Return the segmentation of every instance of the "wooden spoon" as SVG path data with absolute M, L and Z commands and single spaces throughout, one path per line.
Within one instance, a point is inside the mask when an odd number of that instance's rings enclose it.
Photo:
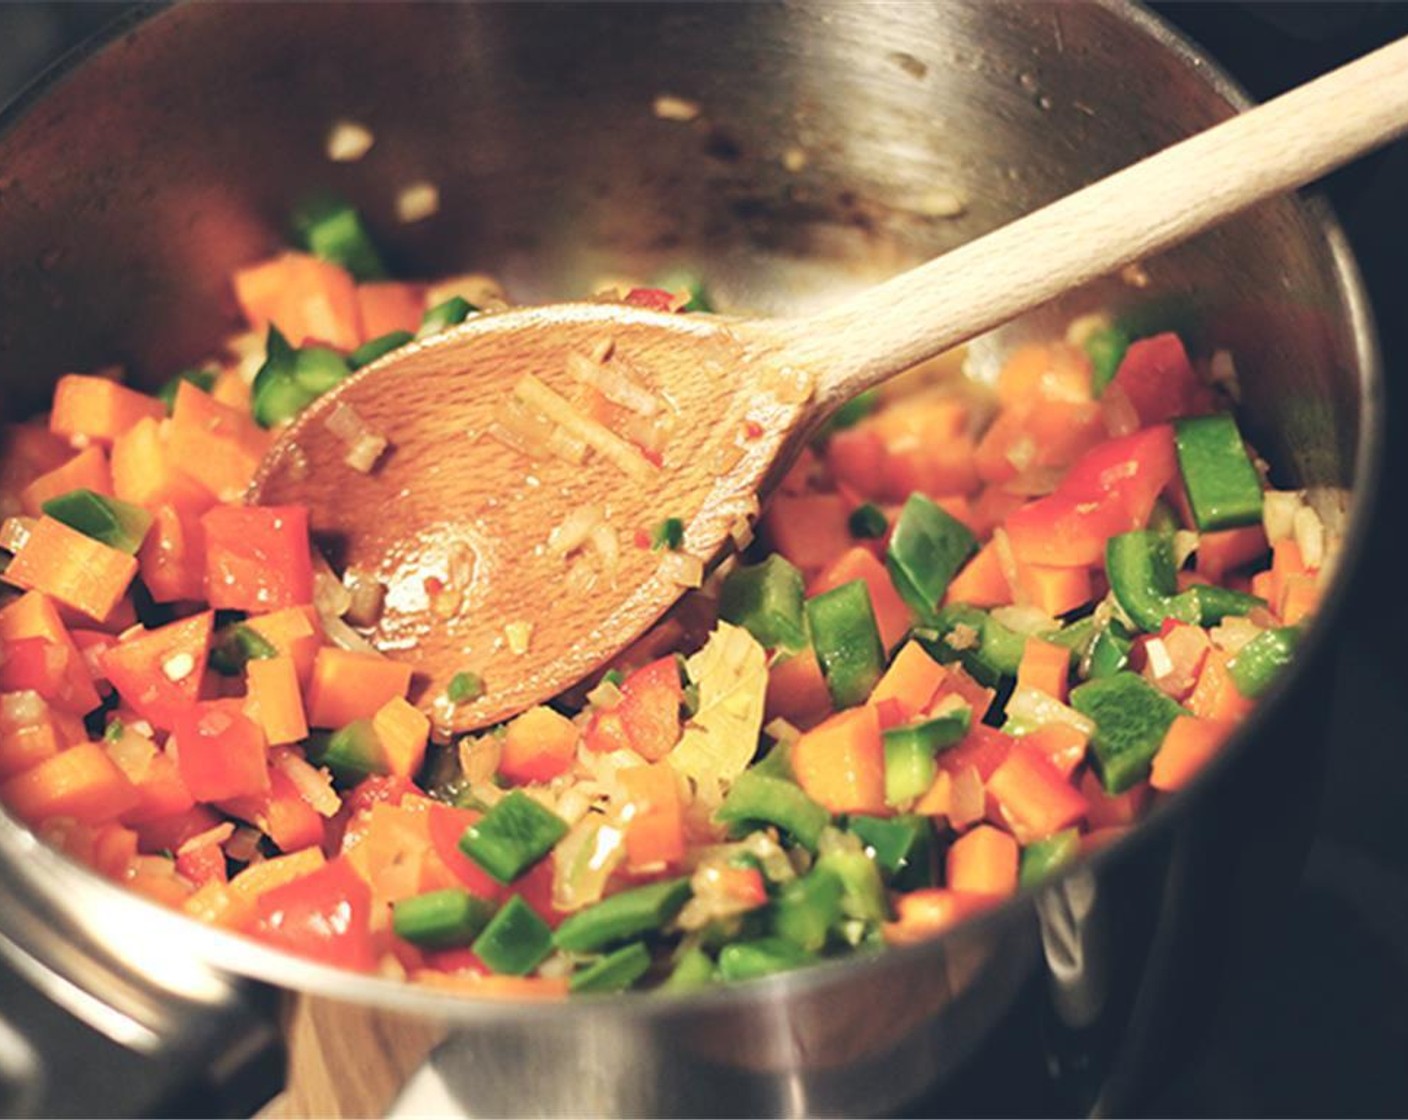
M 726 549 L 821 419 L 845 399 L 1063 292 L 1197 233 L 1260 200 L 1299 186 L 1408 129 L 1408 42 L 1407 38 L 1204 132 L 863 294 L 805 319 L 775 321 L 663 313 L 612 303 L 568 304 L 478 316 L 433 338 L 395 351 L 323 396 L 280 436 L 252 485 L 249 501 L 309 506 L 314 533 L 335 567 L 380 580 L 387 588 L 384 609 L 369 638 L 380 649 L 415 666 L 417 702 L 461 731 L 493 723 L 565 690 L 638 639 Z M 581 383 L 567 367 L 609 346 L 613 355 L 596 369 L 626 370 L 675 425 L 656 463 L 608 427 L 591 430 L 595 445 L 581 463 L 513 450 L 487 433 L 515 397 L 555 426 L 580 420 Z M 370 474 L 346 466 L 347 445 L 326 424 L 344 406 L 391 446 Z M 554 530 L 599 519 L 610 529 L 567 557 L 552 546 Z M 475 671 L 487 685 L 481 699 L 450 709 L 442 698 L 449 681 L 461 670 Z M 653 550 L 638 543 L 667 516 L 686 524 L 681 551 Z

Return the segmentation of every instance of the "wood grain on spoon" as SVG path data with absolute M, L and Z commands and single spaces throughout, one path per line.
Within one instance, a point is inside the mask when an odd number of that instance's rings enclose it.
M 723 553 L 737 524 L 773 486 L 797 448 L 831 408 L 865 388 L 1100 275 L 1185 239 L 1257 202 L 1301 185 L 1408 129 L 1408 43 L 1406 39 L 1239 116 L 827 311 L 800 320 L 768 321 L 669 315 L 605 302 L 535 308 L 478 317 L 429 341 L 394 352 L 322 397 L 283 433 L 252 486 L 251 501 L 309 506 L 314 532 L 336 568 L 376 577 L 387 586 L 385 611 L 369 638 L 382 650 L 415 666 L 419 701 L 430 709 L 457 671 L 477 671 L 487 685 L 483 698 L 454 710 L 459 731 L 499 721 L 574 684 L 637 639 L 684 592 L 665 553 L 636 546 L 635 537 L 671 515 L 687 523 L 683 552 L 707 564 Z M 530 375 L 568 400 L 577 392 L 567 355 L 593 353 L 606 339 L 677 421 L 659 464 L 591 452 L 581 465 L 546 456 L 532 460 L 484 434 L 523 378 Z M 553 528 L 584 507 L 600 509 L 620 544 L 620 563 L 585 590 L 568 568 L 591 557 L 563 558 L 546 547 Z M 392 445 L 375 471 L 363 475 L 344 464 L 346 448 L 324 421 L 342 403 Z M 532 627 L 526 651 L 514 648 L 508 628 Z M 435 595 L 436 580 L 449 585 L 449 600 Z

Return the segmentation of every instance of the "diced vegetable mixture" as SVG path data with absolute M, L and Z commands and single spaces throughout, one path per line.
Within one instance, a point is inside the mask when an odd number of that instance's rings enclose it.
M 653 987 L 677 991 L 789 970 L 822 958 L 922 939 L 1038 883 L 1134 826 L 1153 803 L 1192 782 L 1288 661 L 1337 551 L 1337 537 L 1300 491 L 1272 490 L 1232 411 L 1229 354 L 1190 356 L 1177 333 L 1140 333 L 1099 315 L 1077 321 L 1065 337 L 1012 351 L 991 387 L 958 375 L 959 355 L 846 404 L 798 461 L 763 514 L 757 536 L 586 690 L 458 739 L 430 717 L 480 697 L 486 684 L 468 663 L 443 696 L 415 707 L 410 669 L 367 645 L 381 588 L 345 584 L 310 547 L 307 510 L 243 506 L 240 497 L 277 429 L 352 372 L 414 339 L 506 305 L 500 288 L 483 275 L 430 283 L 392 281 L 355 210 L 323 202 L 296 215 L 301 248 L 239 270 L 232 286 L 249 328 L 224 354 L 144 394 L 111 369 L 61 377 L 48 415 L 6 427 L 0 469 L 4 597 L 0 602 L 0 801 L 69 856 L 167 906 L 320 962 L 473 993 L 521 997 Z M 549 547 L 651 548 L 700 568 L 682 550 L 688 511 L 661 510 L 658 524 L 602 533 L 600 515 L 563 528 Z M 607 339 L 582 377 L 583 389 L 649 416 L 650 386 L 611 367 Z M 591 453 L 521 407 L 497 435 L 518 454 Z M 616 298 L 674 313 L 709 309 L 701 285 L 677 277 L 672 289 L 636 288 Z M 387 439 L 341 415 L 350 465 L 373 472 Z

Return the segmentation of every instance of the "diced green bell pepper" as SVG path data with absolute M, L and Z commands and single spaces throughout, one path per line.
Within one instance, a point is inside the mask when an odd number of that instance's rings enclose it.
M 715 980 L 717 970 L 713 959 L 702 949 L 697 946 L 691 946 L 679 954 L 669 975 L 661 985 L 661 991 L 680 992 L 695 991 L 710 986 Z
M 927 791 L 936 776 L 935 756 L 941 750 L 957 743 L 968 731 L 972 713 L 965 709 L 910 725 L 887 729 L 883 733 L 885 791 L 886 803 L 892 806 L 902 806 Z
M 1095 397 L 1100 397 L 1113 379 L 1132 339 L 1128 332 L 1117 325 L 1091 331 L 1082 345 L 1092 365 L 1092 389 Z
M 754 766 L 737 777 L 714 818 L 725 824 L 748 827 L 758 824 L 774 825 L 810 850 L 815 851 L 821 831 L 830 823 L 831 817 L 827 810 L 809 797 L 797 784 L 783 778 L 762 773 Z
M 1267 691 L 1283 668 L 1292 661 L 1300 636 L 1299 627 L 1282 627 L 1263 631 L 1239 650 L 1228 667 L 1237 690 L 1248 699 L 1257 699 Z
M 76 489 L 42 502 L 41 510 L 44 514 L 91 538 L 120 551 L 135 555 L 150 528 L 153 516 L 143 507 L 85 489 Z
M 888 818 L 861 816 L 851 817 L 848 828 L 866 845 L 883 875 L 888 878 L 891 886 L 898 890 L 911 890 L 933 885 L 933 827 L 929 819 L 915 814 L 907 814 Z
M 844 886 L 835 871 L 818 863 L 806 874 L 783 884 L 772 904 L 772 926 L 775 934 L 791 942 L 808 955 L 818 953 L 825 945 L 830 929 L 842 918 L 841 902 Z
M 755 940 L 728 944 L 719 953 L 718 970 L 722 979 L 731 982 L 753 979 L 801 967 L 814 959 L 792 942 L 780 937 L 763 937 Z
M 448 888 L 396 901 L 392 909 L 392 928 L 396 935 L 422 948 L 439 949 L 468 946 L 486 926 L 494 914 L 494 904 L 461 888 Z
M 813 870 L 828 869 L 836 875 L 842 884 L 841 908 L 845 915 L 873 924 L 884 921 L 887 915 L 883 881 L 876 863 L 862 850 L 843 850 L 830 851 L 818 858 Z
M 513 895 L 502 905 L 471 945 L 473 952 L 494 973 L 510 975 L 528 975 L 553 952 L 553 930 L 520 895 Z
M 450 703 L 457 705 L 474 702 L 484 694 L 485 688 L 483 679 L 476 673 L 461 670 L 452 677 L 446 688 L 446 696 Z
M 601 993 L 622 991 L 631 987 L 649 970 L 651 959 L 650 951 L 643 942 L 633 942 L 606 955 L 573 973 L 569 981 L 569 990 L 574 993 Z
M 1088 681 L 1072 690 L 1068 699 L 1071 707 L 1094 720 L 1096 727 L 1090 744 L 1096 771 L 1107 793 L 1118 795 L 1147 777 L 1152 762 L 1173 719 L 1186 712 L 1181 706 L 1135 673 L 1120 671 L 1110 676 Z
M 346 377 L 350 371 L 347 361 L 334 350 L 317 346 L 295 349 L 272 324 L 267 336 L 265 361 L 256 375 L 251 390 L 251 409 L 256 422 L 267 429 L 292 421 L 307 406 Z
M 1126 668 L 1133 646 L 1132 638 L 1121 624 L 1112 622 L 1097 632 L 1089 651 L 1085 674 L 1090 679 L 1097 679 L 1111 676 Z
M 720 592 L 719 611 L 721 619 L 744 628 L 767 649 L 779 648 L 795 651 L 805 647 L 807 640 L 803 613 L 804 583 L 800 571 L 779 554 L 774 553 L 760 564 L 734 568 L 723 581 Z
M 507 794 L 474 824 L 468 827 L 459 841 L 460 849 L 499 883 L 510 883 L 546 855 L 569 830 L 566 822 L 521 790 L 517 789 Z
M 931 622 L 949 582 L 976 548 L 976 538 L 966 526 L 922 494 L 914 493 L 905 503 L 895 523 L 886 555 L 886 564 L 896 589 L 923 622 Z
M 678 551 L 683 542 L 685 528 L 683 520 L 677 517 L 670 517 L 662 520 L 653 527 L 650 534 L 652 550 Z
M 595 952 L 614 944 L 661 930 L 687 902 L 692 893 L 689 878 L 683 877 L 622 891 L 568 917 L 558 928 L 553 940 L 558 948 L 573 952 Z
M 885 656 L 867 586 L 864 581 L 857 578 L 807 600 L 805 610 L 814 648 L 832 698 L 838 708 L 852 707 L 865 701 L 885 669 Z
M 889 524 L 884 512 L 876 505 L 868 502 L 856 507 L 848 517 L 848 528 L 851 535 L 858 539 L 882 539 L 888 530 Z
M 414 340 L 415 334 L 405 330 L 396 330 L 384 334 L 365 342 L 350 353 L 347 358 L 347 364 L 350 370 L 356 371 Z
M 417 333 L 417 338 L 423 338 L 440 332 L 465 321 L 471 313 L 476 313 L 479 309 L 461 297 L 456 295 L 427 310 Z
M 1035 886 L 1075 860 L 1080 851 L 1080 834 L 1078 829 L 1070 828 L 1034 842 L 1023 848 L 1020 856 L 1019 885 L 1024 888 Z
M 387 270 L 357 210 L 344 201 L 324 197 L 310 200 L 299 207 L 293 215 L 294 232 L 299 243 L 315 256 L 345 268 L 358 281 L 378 280 L 387 276 Z
M 250 660 L 272 659 L 278 655 L 277 648 L 254 629 L 242 623 L 234 623 L 216 632 L 208 661 L 210 667 L 223 676 L 240 676 Z
M 382 745 L 369 718 L 355 721 L 332 733 L 321 749 L 312 751 L 310 756 L 316 764 L 328 766 L 341 784 L 354 785 L 370 775 L 385 775 L 389 769 Z
M 952 604 L 942 608 L 935 616 L 931 632 L 917 634 L 920 643 L 935 659 L 945 663 L 959 661 L 967 672 L 982 684 L 989 687 L 995 686 L 1003 677 L 1014 677 L 1017 673 L 1027 637 L 1001 623 L 986 611 L 964 604 Z M 948 641 L 960 625 L 974 632 L 977 640 L 958 649 Z
M 1205 532 L 1259 523 L 1262 517 L 1263 495 L 1260 478 L 1248 455 L 1236 422 L 1229 413 L 1181 419 L 1175 423 L 1175 443 L 1179 465 L 1197 528 Z
M 1166 617 L 1189 623 L 1199 623 L 1201 611 L 1196 598 L 1177 594 L 1176 573 L 1171 539 L 1158 531 L 1143 529 L 1115 535 L 1108 540 L 1106 550 L 1106 568 L 1111 590 L 1130 620 L 1147 632 L 1159 632 Z

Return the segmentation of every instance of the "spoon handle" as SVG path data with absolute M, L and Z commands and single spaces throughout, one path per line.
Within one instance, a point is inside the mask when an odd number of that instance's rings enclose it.
M 1300 186 L 1408 130 L 1408 41 L 1406 37 L 1258 107 L 1236 116 L 817 315 L 774 325 L 780 358 L 813 370 L 818 379 L 816 405 L 827 409 L 911 365 L 995 327 L 1061 293 L 1196 234 L 1251 205 Z

